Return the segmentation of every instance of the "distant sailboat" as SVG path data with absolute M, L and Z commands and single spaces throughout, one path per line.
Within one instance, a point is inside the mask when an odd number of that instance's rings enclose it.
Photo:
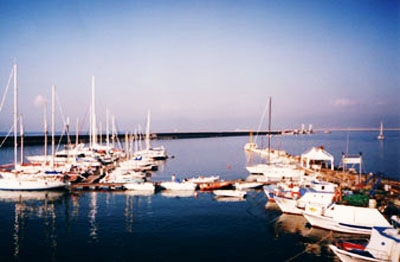
M 380 132 L 378 136 L 377 137 L 378 140 L 383 140 L 384 139 L 383 130 L 383 124 L 381 120 L 380 127 Z

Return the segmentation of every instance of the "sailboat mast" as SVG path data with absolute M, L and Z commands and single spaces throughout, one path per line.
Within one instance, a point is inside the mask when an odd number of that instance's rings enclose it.
M 92 146 L 93 148 L 96 144 L 97 146 L 97 138 L 96 121 L 96 116 L 95 111 L 96 113 L 95 106 L 95 78 L 96 77 L 92 76 L 92 102 L 91 113 L 91 117 L 92 129 L 91 127 L 92 133 Z
M 20 139 L 21 143 L 20 154 L 20 158 L 21 164 L 23 164 L 24 158 L 24 146 L 23 148 L 24 142 L 24 133 L 23 120 L 23 116 L 21 113 L 20 118 Z
M 17 161 L 18 156 L 17 154 L 18 146 L 18 142 L 17 138 L 18 134 L 18 98 L 17 79 L 17 65 L 15 62 L 13 66 L 14 80 L 14 111 L 13 118 L 14 138 L 14 165 L 16 169 L 18 159 Z
M 270 163 L 271 146 L 271 115 L 272 103 L 272 99 L 273 98 L 269 97 L 269 115 L 268 132 L 268 163 Z
M 54 164 L 55 148 L 55 92 L 56 88 L 55 85 L 52 85 L 52 113 L 51 134 L 52 138 L 51 145 L 51 152 L 52 156 L 51 159 L 51 165 L 53 168 Z
M 44 106 L 43 119 L 44 117 L 44 148 L 45 164 L 47 163 L 47 155 L 48 133 L 47 113 L 47 101 L 45 101 Z
M 106 112 L 106 143 L 108 149 L 110 147 L 109 134 L 109 110 L 107 107 Z
M 75 140 L 76 144 L 76 148 L 78 146 L 79 140 L 79 118 L 77 118 L 76 121 L 76 142 Z
M 145 138 L 146 150 L 149 150 L 150 148 L 150 110 L 148 110 L 147 122 L 146 129 L 146 136 Z

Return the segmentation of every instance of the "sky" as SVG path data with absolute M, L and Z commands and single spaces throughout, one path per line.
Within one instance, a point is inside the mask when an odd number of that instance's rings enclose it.
M 8 93 L 4 95 L 13 63 L 18 64 L 18 109 L 23 118 L 25 132 L 40 132 L 44 125 L 44 109 L 47 104 L 47 121 L 50 121 L 52 84 L 56 86 L 56 130 L 62 130 L 65 119 L 70 118 L 71 129 L 88 130 L 91 99 L 91 78 L 95 75 L 96 115 L 102 130 L 106 129 L 106 108 L 114 118 L 119 132 L 132 132 L 146 125 L 147 112 L 151 110 L 151 130 L 155 132 L 186 131 L 216 131 L 267 128 L 267 115 L 265 111 L 270 96 L 272 100 L 272 129 L 289 129 L 311 124 L 315 128 L 378 127 L 381 120 L 385 127 L 400 127 L 400 1 L 286 1 L 206 1 L 122 1 L 0 0 L 0 95 L 6 99 L 0 113 L 0 132 L 7 132 L 12 126 L 12 83 Z

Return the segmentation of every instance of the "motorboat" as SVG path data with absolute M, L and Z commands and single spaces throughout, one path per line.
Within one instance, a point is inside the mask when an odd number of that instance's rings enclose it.
M 231 197 L 244 198 L 246 195 L 247 194 L 246 191 L 238 190 L 220 189 L 222 190 L 214 190 L 213 193 L 215 196 L 220 197 Z
M 294 214 L 301 215 L 303 210 L 305 209 L 306 205 L 312 204 L 314 207 L 314 209 L 310 209 L 309 212 L 315 212 L 319 211 L 324 208 L 328 207 L 332 202 L 336 193 L 318 192 L 314 192 L 310 191 L 305 193 L 299 198 L 292 194 L 290 197 L 281 196 L 275 195 L 274 199 L 276 203 L 279 207 L 283 213 Z
M 364 234 L 369 235 L 374 226 L 387 227 L 391 226 L 384 216 L 375 208 L 363 207 L 340 205 L 333 203 L 331 205 L 325 208 L 310 204 L 305 206 L 305 209 L 302 213 L 304 216 L 312 226 L 334 231 L 345 233 L 358 234 Z
M 155 187 L 154 183 L 150 182 L 141 182 L 137 183 L 131 182 L 133 183 L 126 183 L 122 186 L 128 190 L 143 191 L 150 191 L 154 192 L 155 191 Z
M 238 190 L 245 190 L 259 188 L 263 186 L 263 183 L 259 182 L 239 181 L 241 182 L 236 182 L 234 183 L 234 187 Z
M 209 183 L 211 183 L 216 181 L 221 177 L 217 176 L 197 176 L 199 177 L 188 178 L 187 180 L 190 182 L 198 184 Z
M 259 164 L 257 165 L 245 167 L 252 176 L 253 176 L 255 181 L 265 183 L 276 182 L 284 180 L 299 181 L 304 175 L 304 171 L 295 167 L 296 166 L 287 165 L 263 164 Z
M 164 181 L 166 182 L 161 182 L 160 185 L 163 188 L 167 190 L 176 191 L 192 191 L 196 190 L 197 186 L 197 184 L 191 182 L 185 181 L 181 182 L 173 181 Z
M 400 261 L 400 233 L 398 230 L 391 227 L 373 227 L 369 241 L 360 241 L 359 239 L 351 240 L 346 240 L 336 239 L 329 247 L 341 261 L 345 262 L 350 261 L 381 261 L 379 262 L 388 261 L 394 262 Z

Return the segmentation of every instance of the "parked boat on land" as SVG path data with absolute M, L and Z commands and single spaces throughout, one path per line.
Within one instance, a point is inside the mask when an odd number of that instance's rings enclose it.
M 350 261 L 376 261 L 382 262 L 386 261 L 391 262 L 396 262 L 400 261 L 400 233 L 398 230 L 391 227 L 373 227 L 369 241 L 364 241 L 360 242 L 358 239 L 354 240 L 345 240 L 337 239 L 336 241 L 329 245 L 329 247 L 341 261 L 345 262 Z

